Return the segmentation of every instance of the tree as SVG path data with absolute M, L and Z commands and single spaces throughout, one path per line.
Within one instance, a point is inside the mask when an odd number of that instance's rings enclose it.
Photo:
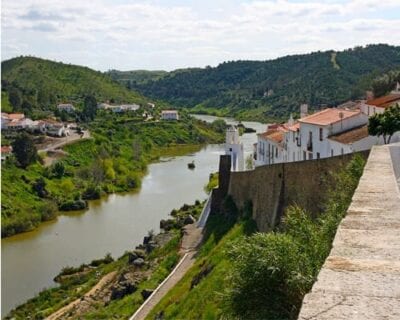
M 381 114 L 376 114 L 369 118 L 368 131 L 370 135 L 378 136 L 383 136 L 384 142 L 385 144 L 390 143 L 392 137 L 395 132 L 400 131 L 400 106 L 398 103 L 397 105 L 385 110 L 385 112 Z
M 12 144 L 14 154 L 19 164 L 22 168 L 26 168 L 30 164 L 37 160 L 37 150 L 35 146 L 32 138 L 26 133 L 21 133 L 23 134 L 18 135 Z
M 16 109 L 20 108 L 22 103 L 22 98 L 21 93 L 17 88 L 13 87 L 11 87 L 8 93 L 9 97 L 9 101 L 15 110 Z
M 96 115 L 97 111 L 97 103 L 96 98 L 92 95 L 86 95 L 84 101 L 84 105 L 82 113 L 83 117 L 85 121 L 90 121 L 94 119 Z

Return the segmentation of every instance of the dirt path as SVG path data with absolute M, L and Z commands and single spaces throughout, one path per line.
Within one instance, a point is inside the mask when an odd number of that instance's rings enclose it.
M 67 314 L 75 308 L 80 304 L 81 304 L 83 300 L 90 300 L 92 296 L 93 296 L 99 291 L 106 286 L 112 282 L 117 274 L 117 272 L 113 271 L 104 276 L 94 287 L 81 298 L 79 298 L 75 300 L 66 306 L 60 309 L 46 318 L 47 320 L 66 319 L 70 316 Z
M 179 263 L 169 275 L 157 288 L 153 293 L 142 305 L 130 319 L 131 320 L 143 320 L 150 312 L 161 300 L 169 290 L 173 288 L 193 265 L 196 259 L 195 256 L 197 252 L 197 249 L 202 240 L 202 234 L 203 228 L 197 228 L 195 223 L 185 226 L 180 252 L 183 256 Z

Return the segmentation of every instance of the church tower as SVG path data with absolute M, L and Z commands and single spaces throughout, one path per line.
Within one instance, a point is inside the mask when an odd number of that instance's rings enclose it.
M 243 145 L 240 141 L 238 128 L 232 125 L 226 131 L 225 154 L 231 156 L 231 171 L 244 171 L 244 156 Z

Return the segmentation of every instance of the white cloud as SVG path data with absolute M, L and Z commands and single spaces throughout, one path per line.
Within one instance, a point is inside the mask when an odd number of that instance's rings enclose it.
M 292 2 L 287 0 L 267 1 L 249 1 L 233 6 L 222 0 L 204 1 L 202 9 L 189 1 L 182 5 L 165 6 L 144 0 L 132 3 L 127 1 L 95 0 L 88 2 L 73 0 L 68 1 L 54 0 L 2 0 L 2 59 L 21 54 L 31 54 L 86 65 L 105 70 L 110 68 L 131 69 L 137 68 L 170 69 L 191 66 L 213 65 L 225 60 L 242 59 L 266 59 L 288 54 L 309 52 L 315 50 L 339 49 L 376 42 L 400 45 L 400 17 L 390 17 L 390 13 L 400 9 L 399 1 L 355 0 L 344 2 Z

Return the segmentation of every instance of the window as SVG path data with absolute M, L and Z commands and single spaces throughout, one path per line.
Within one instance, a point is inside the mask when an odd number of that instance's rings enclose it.
M 303 160 L 306 160 L 306 151 L 303 151 Z
M 319 128 L 319 140 L 322 141 L 323 141 L 323 128 Z
M 334 152 L 332 148 L 331 150 L 331 157 L 335 156 L 334 155 Z
M 317 159 L 320 159 L 320 154 L 321 153 L 317 152 Z
M 313 152 L 309 153 L 309 160 L 312 160 L 313 158 L 313 153 L 311 153 Z
M 295 142 L 295 132 L 294 131 L 292 132 L 293 136 L 293 142 Z
M 278 148 L 276 148 L 275 151 L 275 156 L 277 159 L 278 155 Z
M 342 156 L 344 154 L 344 150 L 345 149 L 341 148 L 341 152 Z

